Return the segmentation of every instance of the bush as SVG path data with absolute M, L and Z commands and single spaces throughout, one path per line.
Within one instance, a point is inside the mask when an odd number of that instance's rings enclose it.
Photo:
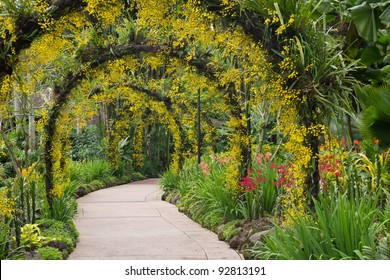
M 74 248 L 78 238 L 78 233 L 72 220 L 65 223 L 63 222 L 51 219 L 44 219 L 38 221 L 39 226 L 41 229 L 42 235 L 54 241 L 47 244 L 51 246 L 57 247 L 57 249 L 61 249 L 63 254 L 65 258 Z M 64 246 L 60 243 L 67 244 Z
M 61 252 L 56 248 L 46 246 L 38 249 L 37 250 L 37 251 L 40 255 L 43 261 L 44 260 L 62 260 L 63 258 L 63 256 Z

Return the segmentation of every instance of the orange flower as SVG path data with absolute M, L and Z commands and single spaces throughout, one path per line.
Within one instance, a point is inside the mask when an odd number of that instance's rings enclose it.
M 210 174 L 210 168 L 207 163 L 203 162 L 201 162 L 200 165 L 201 168 L 203 173 L 206 177 Z

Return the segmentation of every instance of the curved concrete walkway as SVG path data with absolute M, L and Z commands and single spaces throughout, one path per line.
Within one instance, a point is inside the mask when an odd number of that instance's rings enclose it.
M 225 242 L 219 241 L 216 235 L 197 224 L 178 211 L 174 205 L 161 201 L 162 192 L 158 186 L 158 179 L 151 179 L 97 191 L 78 199 L 78 213 L 75 219 L 75 223 L 80 235 L 79 241 L 75 249 L 69 257 L 70 260 L 85 259 L 93 260 L 106 259 L 132 260 L 136 259 L 147 260 L 165 260 L 170 259 L 175 260 L 240 259 L 240 255 L 235 251 L 229 248 Z

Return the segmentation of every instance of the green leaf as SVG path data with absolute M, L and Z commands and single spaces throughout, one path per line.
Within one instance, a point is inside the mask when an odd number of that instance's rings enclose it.
M 381 17 L 379 17 L 382 22 L 386 24 L 390 24 L 390 4 L 385 10 L 380 16 Z
M 378 38 L 378 43 L 382 44 L 383 45 L 389 45 L 390 43 L 390 36 L 382 36 Z
M 388 65 L 384 67 L 380 70 L 383 72 L 388 73 L 390 74 L 390 65 Z
M 361 62 L 366 65 L 371 65 L 373 64 L 382 62 L 383 57 L 382 56 L 380 50 L 376 47 L 373 47 L 365 49 L 361 52 L 360 59 L 361 57 Z
M 371 7 L 366 1 L 360 5 L 356 6 L 349 9 L 351 13 L 352 20 L 355 25 L 359 35 L 360 36 L 367 41 L 372 42 L 376 42 L 378 37 L 377 33 L 378 27 L 380 23 L 379 21 L 379 17 L 376 10 Z
M 322 1 L 322 3 L 321 1 L 317 7 L 317 11 L 322 14 L 327 14 L 334 11 L 334 10 L 333 6 L 332 6 L 330 1 Z

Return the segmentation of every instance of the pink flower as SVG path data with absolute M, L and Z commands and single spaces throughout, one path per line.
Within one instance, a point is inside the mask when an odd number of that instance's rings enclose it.
M 261 164 L 263 159 L 263 154 L 261 153 L 259 153 L 256 158 L 256 162 L 259 164 Z
M 206 177 L 210 174 L 210 168 L 207 163 L 203 162 L 201 162 L 200 165 L 201 169 L 203 173 Z

